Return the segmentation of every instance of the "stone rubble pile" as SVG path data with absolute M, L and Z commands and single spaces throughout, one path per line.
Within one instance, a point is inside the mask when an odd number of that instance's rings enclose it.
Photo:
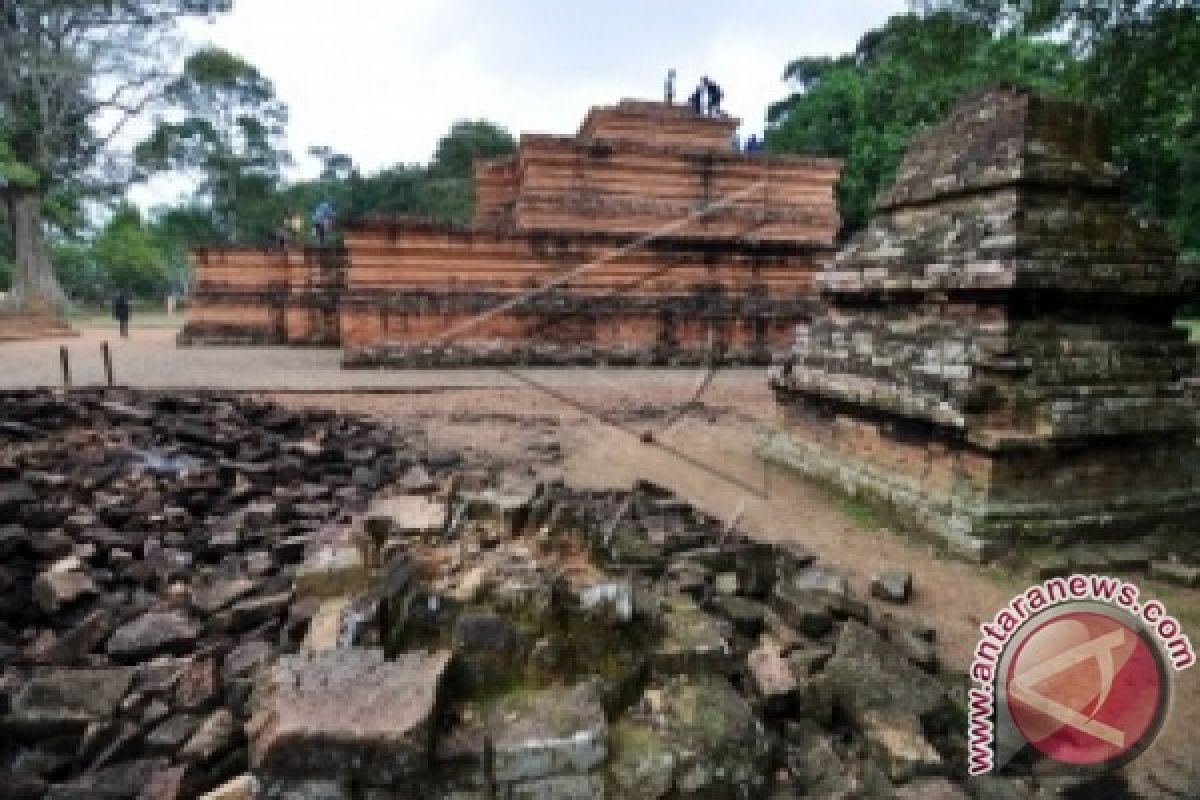
M 809 324 L 798 327 L 791 358 L 770 375 L 792 434 L 766 446 L 767 455 L 876 501 L 975 559 L 1002 555 L 1026 546 L 1187 534 L 1200 505 L 1200 453 L 1195 446 L 1196 412 L 1187 384 L 1197 356 L 1184 331 L 1173 327 L 1176 310 L 1194 288 L 1195 279 L 1179 267 L 1164 228 L 1136 217 L 1108 157 L 1105 131 L 1094 113 L 1003 86 L 964 100 L 947 120 L 916 138 L 899 169 L 895 184 L 877 199 L 877 215 L 816 279 L 830 306 Z
M 39 391 L 0 394 L 0 797 L 56 798 L 195 797 L 246 770 L 245 726 L 253 674 L 278 653 L 298 645 L 314 610 L 294 598 L 292 576 L 308 550 L 381 485 L 396 480 L 419 458 L 393 430 L 326 412 L 297 412 L 237 399 L 79 392 L 65 395 Z
M 420 487 L 379 497 L 341 541 L 311 555 L 296 575 L 296 591 L 321 603 L 300 654 L 282 657 L 259 674 L 249 732 L 250 767 L 264 797 L 477 798 L 716 798 L 886 796 L 897 786 L 918 796 L 967 797 L 951 780 L 963 760 L 959 705 L 939 667 L 931 631 L 908 628 L 853 594 L 845 577 L 822 566 L 801 545 L 757 543 L 660 488 L 643 482 L 630 491 L 577 491 L 510 470 L 497 475 L 462 472 L 451 488 Z M 902 574 L 884 578 L 905 585 Z
M 904 624 L 797 543 L 759 543 L 652 483 L 626 490 L 578 491 L 515 466 L 472 464 L 420 447 L 419 436 L 356 419 L 222 397 L 38 392 L 0 396 L 0 783 L 9 798 L 170 800 L 308 800 L 491 799 L 893 797 L 1049 797 L 1059 779 L 996 779 L 965 786 L 962 678 L 944 674 L 931 628 Z M 889 605 L 906 602 L 914 590 L 910 573 L 895 569 L 876 576 L 874 592 Z

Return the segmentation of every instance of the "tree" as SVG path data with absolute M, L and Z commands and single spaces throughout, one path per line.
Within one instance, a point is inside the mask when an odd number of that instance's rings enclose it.
M 516 142 L 507 131 L 485 120 L 461 120 L 453 124 L 450 130 L 438 143 L 418 200 L 421 211 L 439 219 L 455 222 L 466 222 L 471 218 L 473 211 L 473 166 L 475 159 L 497 157 L 515 152 Z
M 64 296 L 53 272 L 43 216 L 46 195 L 70 182 L 110 188 L 121 181 L 121 158 L 111 147 L 118 134 L 157 97 L 166 78 L 160 53 L 177 17 L 194 12 L 175 0 L 0 0 L 0 137 L 8 154 L 0 157 L 0 199 L 5 207 L 14 249 L 12 287 L 9 304 L 22 309 L 47 310 L 59 305 Z
M 925 0 L 915 4 L 927 14 L 948 14 L 979 24 L 995 33 L 1007 32 L 1031 40 L 1052 37 L 1066 42 L 1077 63 L 1071 79 L 1071 93 L 1106 114 L 1110 121 L 1116 158 L 1126 170 L 1129 185 L 1143 212 L 1165 220 L 1188 255 L 1200 256 L 1200 5 L 1194 0 L 1112 0 L 1108 2 L 1081 2 L 1077 0 Z
M 978 19 L 941 11 L 924 17 L 913 14 L 893 16 L 882 28 L 864 34 L 854 52 L 834 59 L 826 57 L 799 59 L 788 66 L 784 76 L 796 89 L 789 97 L 769 108 L 766 140 L 769 150 L 836 156 L 845 161 L 838 189 L 839 205 L 848 233 L 866 223 L 874 198 L 891 180 L 904 152 L 917 132 L 940 121 L 964 94 L 999 81 L 1023 84 L 1048 94 L 1067 94 L 1074 62 L 1067 46 L 1014 34 L 996 34 Z
M 143 297 L 163 294 L 168 287 L 167 261 L 162 248 L 153 233 L 144 223 L 140 213 L 135 207 L 126 205 L 118 208 L 107 224 L 92 243 L 91 256 L 94 261 L 108 277 L 113 288 L 123 288 Z
M 282 145 L 287 119 L 287 107 L 277 98 L 271 81 L 243 59 L 219 48 L 206 48 L 191 55 L 186 61 L 182 75 L 168 86 L 164 97 L 183 113 L 175 120 L 160 120 L 152 136 L 136 148 L 138 163 L 147 170 L 172 169 L 199 177 L 199 194 L 208 201 L 223 239 L 229 242 L 267 237 L 278 219 L 268 220 L 252 213 L 250 220 L 242 219 L 244 209 L 261 209 L 260 201 L 274 195 L 290 157 Z

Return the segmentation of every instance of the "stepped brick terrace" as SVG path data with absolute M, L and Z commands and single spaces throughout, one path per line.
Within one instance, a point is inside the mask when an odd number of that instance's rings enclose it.
M 576 136 L 522 135 L 516 155 L 476 163 L 476 217 L 470 226 L 451 226 L 408 218 L 355 220 L 344 225 L 344 249 L 205 249 L 194 254 L 197 283 L 182 343 L 270 343 L 344 345 L 349 365 L 440 363 L 634 363 L 767 362 L 772 348 L 785 349 L 796 323 L 809 320 L 813 311 L 812 275 L 832 252 L 839 223 L 833 192 L 841 166 L 837 160 L 737 152 L 732 145 L 737 119 L 696 115 L 682 107 L 625 100 L 616 106 L 592 109 Z
M 1022 544 L 1186 534 L 1200 508 L 1195 409 L 1185 387 L 1196 362 L 1185 332 L 1172 326 L 1179 305 L 1193 288 L 1162 228 L 1133 216 L 1107 155 L 1103 125 L 1084 109 L 1009 89 L 996 89 L 964 102 L 947 121 L 919 137 L 905 157 L 894 186 L 878 199 L 878 215 L 817 279 L 831 303 L 827 311 L 798 331 L 792 360 L 771 376 L 791 433 L 767 446 L 773 457 L 879 501 L 977 557 Z

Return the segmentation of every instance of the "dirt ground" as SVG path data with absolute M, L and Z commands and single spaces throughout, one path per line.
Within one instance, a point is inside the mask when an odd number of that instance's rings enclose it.
M 449 449 L 480 452 L 517 466 L 532 464 L 546 478 L 561 477 L 575 486 L 624 487 L 640 477 L 666 486 L 701 508 L 767 540 L 796 540 L 845 571 L 863 597 L 872 574 L 886 567 L 906 567 L 914 574 L 915 595 L 911 605 L 887 609 L 900 618 L 935 626 L 942 656 L 949 667 L 965 671 L 978 636 L 978 626 L 1033 581 L 1028 577 L 942 558 L 928 542 L 886 528 L 868 512 L 785 470 L 766 466 L 754 453 L 754 438 L 776 425 L 775 409 L 762 370 L 727 370 L 710 377 L 700 370 L 526 370 L 515 374 L 499 370 L 343 372 L 337 368 L 338 351 L 271 348 L 175 349 L 171 328 L 135 329 L 131 338 L 114 346 L 121 384 L 154 387 L 204 387 L 258 390 L 278 401 L 406 420 L 420 419 L 431 441 Z M 1190 734 L 1200 726 L 1200 667 L 1177 674 L 1176 700 L 1165 730 L 1150 750 L 1128 768 L 1138 787 L 1154 774 L 1200 774 L 1200 767 L 1190 768 L 1196 749 Z M 0 346 L 0 388 L 58 383 L 57 340 Z M 1159 597 L 1200 644 L 1200 593 L 1142 580 L 1143 594 Z M 111 330 L 92 328 L 65 343 L 81 355 L 114 338 Z M 76 381 L 99 382 L 99 368 L 80 359 Z

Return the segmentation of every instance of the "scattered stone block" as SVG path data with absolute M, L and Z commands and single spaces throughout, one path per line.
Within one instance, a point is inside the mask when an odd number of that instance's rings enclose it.
M 513 800 L 605 800 L 605 786 L 602 777 L 597 775 L 573 775 L 569 776 L 559 776 L 532 781 L 509 784 L 507 797 Z
M 297 596 L 331 597 L 353 593 L 365 587 L 368 575 L 362 554 L 358 548 L 346 546 L 321 548 L 295 570 L 294 587 Z
M 734 596 L 720 596 L 713 598 L 711 604 L 712 610 L 730 622 L 737 633 L 749 639 L 756 639 L 763 630 L 766 624 L 767 610 L 763 605 L 750 599 Z
M 255 800 L 259 797 L 260 785 L 256 777 L 252 775 L 241 775 L 202 795 L 199 800 Z
M 206 615 L 210 615 L 222 610 L 255 591 L 259 586 L 259 582 L 246 578 L 235 578 L 226 580 L 219 580 L 205 586 L 191 588 L 191 604 L 198 611 Z
M 334 649 L 340 647 L 345 614 L 351 604 L 351 598 L 347 596 L 339 596 L 321 600 L 320 606 L 311 621 L 303 642 L 303 649 L 310 652 L 319 652 Z
M 786 713 L 795 700 L 798 687 L 798 683 L 788 660 L 784 656 L 782 647 L 770 637 L 763 637 L 756 648 L 747 655 L 747 666 L 755 692 L 761 699 L 768 714 L 776 715 Z
M 578 590 L 578 608 L 588 615 L 597 618 L 601 621 L 610 621 L 623 624 L 632 621 L 635 609 L 633 585 L 625 581 L 612 581 L 583 587 Z
M 505 616 L 488 612 L 467 611 L 458 618 L 453 635 L 456 665 L 467 686 L 478 691 L 509 683 L 523 668 L 526 648 L 522 635 L 514 623 Z
M 257 724 L 251 731 L 250 762 L 256 772 L 293 777 L 332 779 L 342 776 L 358 776 L 382 787 L 423 775 L 431 762 L 432 725 L 441 687 L 451 654 L 447 651 L 406 653 L 387 661 L 380 650 L 350 649 L 281 657 L 265 671 L 261 706 L 256 714 Z
M 872 596 L 896 604 L 904 604 L 910 600 L 913 586 L 912 575 L 910 571 L 901 569 L 888 569 L 872 577 L 870 584 L 870 589 Z
M 770 741 L 749 704 L 723 678 L 701 677 L 692 681 L 672 680 L 665 689 L 663 701 L 666 730 L 676 755 L 675 788 L 682 797 L 760 796 L 769 778 L 767 767 L 771 753 Z
M 664 675 L 717 673 L 727 673 L 732 667 L 732 651 L 728 624 L 720 619 L 708 614 L 684 598 L 677 598 L 670 603 L 663 619 L 664 636 L 650 659 L 655 672 Z
M 97 588 L 91 575 L 85 572 L 72 570 L 58 570 L 53 568 L 38 576 L 32 587 L 32 595 L 35 602 L 42 611 L 52 614 L 82 598 L 96 596 Z
M 374 527 L 386 526 L 391 533 L 401 535 L 422 535 L 439 533 L 445 530 L 449 523 L 449 509 L 444 501 L 421 494 L 393 495 L 379 500 L 371 506 L 366 518 L 368 524 Z
M 872 630 L 853 620 L 846 620 L 835 645 L 835 651 L 820 676 L 842 710 L 862 726 L 863 715 L 870 710 L 907 713 L 924 722 L 938 720 L 950 710 L 946 693 L 937 680 L 911 663 L 906 657 L 883 640 Z
M 669 740 L 669 734 L 659 731 L 651 723 L 622 719 L 613 726 L 611 738 L 613 752 L 607 767 L 607 772 L 617 797 L 633 800 L 661 800 L 669 796 L 673 786 L 678 757 Z
M 905 783 L 919 775 L 938 774 L 943 768 L 942 758 L 922 733 L 920 724 L 916 717 L 908 714 L 872 709 L 863 715 L 863 734 L 870 752 L 893 783 Z
M 475 519 L 489 520 L 498 524 L 508 533 L 515 534 L 523 527 L 537 492 L 536 484 L 511 484 L 498 488 L 464 494 L 468 512 Z
M 172 755 L 184 745 L 198 729 L 202 719 L 194 715 L 186 714 L 175 714 L 168 718 L 147 734 L 145 741 L 147 752 L 153 755 Z
M 180 751 L 178 755 L 179 759 L 188 763 L 205 763 L 224 753 L 234 745 L 240 731 L 231 712 L 226 709 L 219 709 L 204 719 Z
M 484 710 L 485 726 L 492 745 L 494 777 L 499 784 L 512 785 L 557 776 L 583 776 L 599 767 L 607 756 L 608 725 L 596 689 L 590 683 L 572 687 L 514 692 L 497 698 Z
M 148 612 L 117 629 L 109 639 L 107 645 L 107 652 L 116 659 L 128 662 L 141 660 L 164 653 L 177 654 L 185 652 L 196 642 L 200 632 L 198 625 L 181 612 Z
M 107 720 L 113 716 L 132 683 L 135 671 L 131 668 L 82 669 L 44 668 L 34 670 L 30 679 L 12 699 L 12 709 L 5 721 L 6 725 L 33 732 L 81 732 L 87 725 Z

